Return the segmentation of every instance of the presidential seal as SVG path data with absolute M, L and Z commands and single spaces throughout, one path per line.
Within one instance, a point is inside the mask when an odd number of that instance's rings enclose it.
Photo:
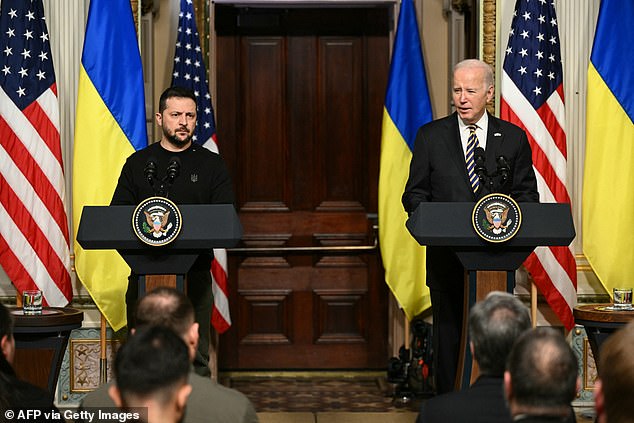
M 506 241 L 514 237 L 519 230 L 521 223 L 521 212 L 517 203 L 509 196 L 497 193 L 486 195 L 475 204 L 472 214 L 472 224 L 477 234 L 486 241 L 497 243 Z
M 166 245 L 173 241 L 178 235 L 181 229 L 182 224 L 182 220 L 180 212 L 176 205 L 169 199 L 162 197 L 151 197 L 142 201 L 136 208 L 132 216 L 132 227 L 135 234 L 140 240 L 146 244 L 154 246 L 161 246 Z

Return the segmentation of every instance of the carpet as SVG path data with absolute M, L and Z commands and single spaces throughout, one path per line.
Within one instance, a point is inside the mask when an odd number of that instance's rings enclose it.
M 301 377 L 248 377 L 234 376 L 227 378 L 220 378 L 222 383 L 245 394 L 252 402 L 258 412 L 304 412 L 313 413 L 336 412 L 392 413 L 399 412 L 417 412 L 420 402 L 413 401 L 404 405 L 394 400 L 392 386 L 386 382 L 384 377 L 373 375 L 361 375 L 350 377 L 343 376 L 335 377 L 321 377 L 317 376 Z
M 425 398 L 416 398 L 404 403 L 394 399 L 394 385 L 387 383 L 386 378 L 377 372 L 343 373 L 324 376 L 320 373 L 307 372 L 299 374 L 282 372 L 273 374 L 260 373 L 253 375 L 235 374 L 221 375 L 219 379 L 222 384 L 229 386 L 245 394 L 253 402 L 261 423 L 414 423 L 420 407 Z M 577 423 L 592 423 L 594 418 L 593 409 L 576 409 Z

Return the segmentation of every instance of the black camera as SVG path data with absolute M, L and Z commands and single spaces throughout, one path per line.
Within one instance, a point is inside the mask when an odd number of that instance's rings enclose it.
M 390 358 L 387 367 L 387 381 L 396 385 L 394 392 L 395 399 L 402 401 L 406 401 L 411 398 L 429 396 L 433 395 L 434 389 L 432 365 L 433 356 L 432 345 L 432 325 L 420 319 L 414 319 L 410 325 L 411 331 L 411 344 L 408 349 L 403 345 L 399 350 L 399 356 Z

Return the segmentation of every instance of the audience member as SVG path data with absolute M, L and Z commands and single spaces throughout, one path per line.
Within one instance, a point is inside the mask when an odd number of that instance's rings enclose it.
M 634 354 L 632 350 L 634 343 L 634 320 L 614 333 L 605 341 L 600 350 L 598 361 L 598 379 L 595 383 L 595 405 L 598 423 L 619 423 L 634 422 L 634 402 L 631 397 L 634 392 Z
M 503 388 L 503 379 L 506 360 L 516 339 L 524 332 L 530 328 L 531 323 L 528 309 L 517 298 L 510 294 L 496 291 L 491 293 L 483 300 L 475 304 L 470 312 L 468 325 L 471 351 L 479 368 L 479 378 L 466 390 L 443 394 L 428 400 L 424 403 L 418 417 L 417 423 L 451 422 L 490 423 L 513 421 L 505 402 Z
M 143 413 L 147 412 L 147 423 L 178 423 L 183 416 L 188 397 L 192 389 L 187 380 L 191 366 L 188 349 L 183 340 L 173 330 L 160 326 L 139 329 L 118 351 L 114 363 L 115 384 L 109 387 L 109 394 L 118 408 L 131 413 L 138 412 L 143 420 Z
M 0 355 L 0 415 L 4 416 L 7 410 L 27 409 L 45 411 L 57 410 L 54 405 L 52 395 L 47 391 L 18 378 L 12 366 L 15 352 L 15 341 L 13 335 L 13 319 L 8 308 L 0 303 L 0 348 L 2 352 Z
M 245 395 L 235 390 L 222 386 L 209 378 L 198 375 L 192 371 L 189 376 L 189 382 L 192 387 L 183 419 L 183 423 L 196 422 L 239 423 L 258 423 L 258 418 L 256 412 L 252 404 Z M 187 296 L 173 289 L 167 288 L 157 288 L 141 298 L 137 304 L 135 317 L 137 330 L 150 326 L 164 326 L 174 331 L 184 340 L 190 351 L 190 362 L 195 359 L 198 343 L 198 325 L 195 321 L 193 307 Z M 82 409 L 95 408 L 115 407 L 108 394 L 109 384 L 105 384 L 86 395 L 81 405 Z
M 571 405 L 580 384 L 578 377 L 577 360 L 571 348 L 565 339 L 562 333 L 550 327 L 539 327 L 525 333 L 518 339 L 509 356 L 507 363 L 507 369 L 504 376 L 505 392 L 511 413 L 515 422 L 531 423 L 536 422 L 562 422 L 575 420 Z

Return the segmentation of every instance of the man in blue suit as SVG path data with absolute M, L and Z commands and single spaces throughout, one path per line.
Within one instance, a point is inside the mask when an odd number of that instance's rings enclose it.
M 494 91 L 493 71 L 489 65 L 479 60 L 469 59 L 459 63 L 454 67 L 452 97 L 456 111 L 448 116 L 431 122 L 419 128 L 415 141 L 409 176 L 402 199 L 405 210 L 411 215 L 421 202 L 474 202 L 493 191 L 510 195 L 516 202 L 538 202 L 539 197 L 532 161 L 531 149 L 525 132 L 519 127 L 490 115 L 486 110 L 486 104 L 493 99 Z M 436 392 L 441 393 L 452 391 L 455 385 L 462 327 L 465 272 L 461 264 L 453 252 L 448 247 L 428 247 L 426 260 L 427 272 L 427 285 L 430 289 L 433 317 L 433 343 Z M 504 157 L 509 169 L 504 182 L 497 180 L 494 187 L 480 180 L 474 171 L 474 149 L 482 148 L 487 173 L 491 175 L 497 171 L 497 158 Z

